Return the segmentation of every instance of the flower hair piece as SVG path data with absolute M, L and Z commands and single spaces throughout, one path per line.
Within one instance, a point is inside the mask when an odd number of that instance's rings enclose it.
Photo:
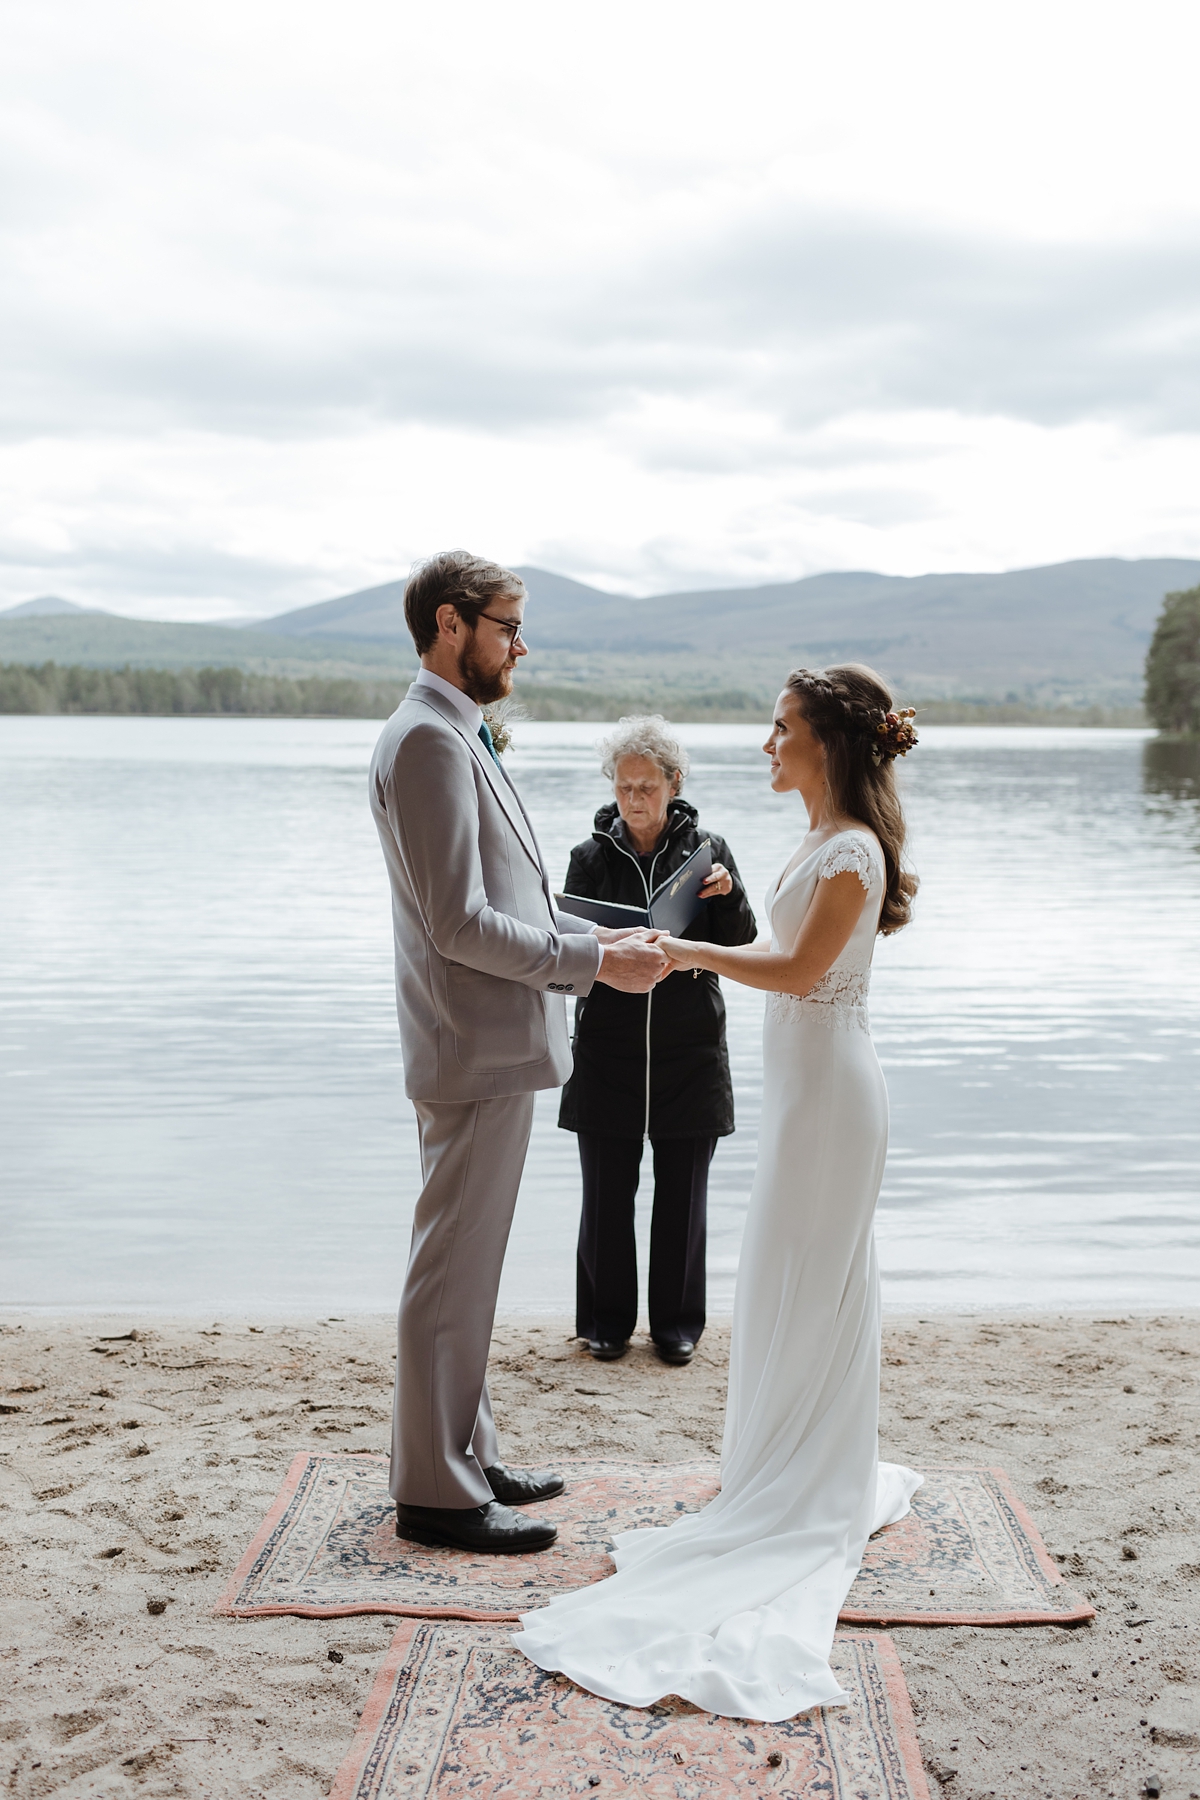
M 898 711 L 888 711 L 875 726 L 871 749 L 872 763 L 878 767 L 885 758 L 889 760 L 905 756 L 919 741 L 913 722 L 917 711 L 912 707 Z

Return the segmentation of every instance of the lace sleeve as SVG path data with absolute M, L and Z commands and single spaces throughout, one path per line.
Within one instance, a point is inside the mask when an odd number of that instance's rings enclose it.
M 862 832 L 848 832 L 840 835 L 828 845 L 819 863 L 818 874 L 821 879 L 831 879 L 844 871 L 858 875 L 865 891 L 869 894 L 873 877 L 877 874 L 878 856 L 873 843 Z

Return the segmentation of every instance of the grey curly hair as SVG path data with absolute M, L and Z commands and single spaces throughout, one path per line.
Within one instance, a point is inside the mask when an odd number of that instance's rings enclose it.
M 602 771 L 609 780 L 614 780 L 617 763 L 625 757 L 638 756 L 653 761 L 668 779 L 678 774 L 679 778 L 675 791 L 689 773 L 690 760 L 685 749 L 671 734 L 662 715 L 633 715 L 620 718 L 615 730 L 598 744 L 602 759 Z

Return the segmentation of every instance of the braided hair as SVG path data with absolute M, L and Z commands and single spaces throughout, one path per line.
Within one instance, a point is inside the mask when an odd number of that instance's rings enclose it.
M 873 670 L 863 665 L 849 664 L 816 671 L 800 668 L 789 673 L 784 687 L 795 697 L 801 713 L 824 747 L 826 776 L 833 808 L 841 816 L 860 820 L 872 829 L 882 848 L 885 865 L 885 892 L 878 929 L 885 936 L 900 930 L 910 921 L 911 903 L 919 885 L 917 877 L 901 867 L 907 829 L 894 775 L 894 762 L 917 742 L 911 709 L 896 713 L 887 687 Z

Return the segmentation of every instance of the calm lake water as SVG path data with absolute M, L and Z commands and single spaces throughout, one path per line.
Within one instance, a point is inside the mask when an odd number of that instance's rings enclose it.
M 367 722 L 0 718 L 0 1180 L 0 1304 L 58 1309 L 390 1310 L 398 1293 L 419 1171 L 393 1010 L 389 900 L 363 779 L 378 726 Z M 903 774 L 921 890 L 915 926 L 877 948 L 871 1017 L 892 1100 L 892 1147 L 877 1224 L 887 1302 L 898 1309 L 1195 1305 L 1200 1259 L 1200 770 L 1196 754 L 1134 732 L 928 727 Z M 770 793 L 757 728 L 682 727 L 695 764 L 685 793 L 731 844 L 756 907 L 803 831 L 798 800 Z M 570 1310 L 579 1184 L 574 1138 L 555 1129 L 557 1095 L 541 1096 L 501 1299 L 508 1310 Z M 556 880 L 605 795 L 593 747 L 602 726 L 528 724 L 510 755 Z M 714 1162 L 710 1234 L 711 1307 L 728 1309 L 755 1147 L 762 997 L 727 987 L 739 1125 Z

